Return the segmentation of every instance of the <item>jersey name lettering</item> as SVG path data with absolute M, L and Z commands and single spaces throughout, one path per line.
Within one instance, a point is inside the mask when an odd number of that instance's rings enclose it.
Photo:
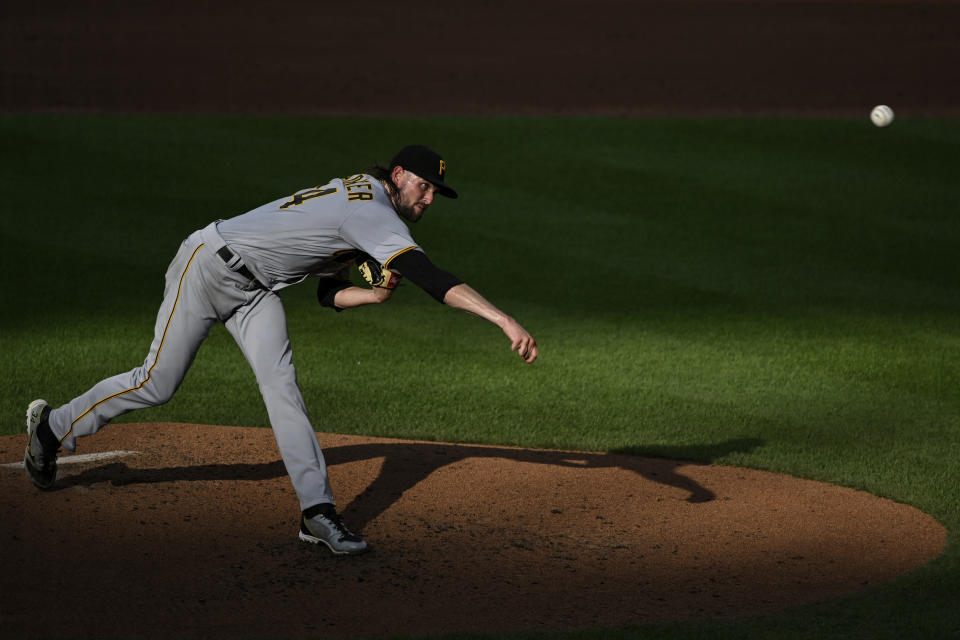
M 348 201 L 366 201 L 373 200 L 374 197 L 372 184 L 367 176 L 358 174 L 344 179 L 344 183 L 347 193 Z

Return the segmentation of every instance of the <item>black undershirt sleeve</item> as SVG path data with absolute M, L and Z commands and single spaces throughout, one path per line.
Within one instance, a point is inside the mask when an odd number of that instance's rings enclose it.
M 408 279 L 421 288 L 438 301 L 442 303 L 447 292 L 453 287 L 464 282 L 454 275 L 435 266 L 422 251 L 412 250 L 401 254 L 392 259 L 386 266 L 401 273 L 405 279 Z
M 338 312 L 344 310 L 335 306 L 334 301 L 336 294 L 341 290 L 349 287 L 352 283 L 333 277 L 319 279 L 318 283 L 317 296 L 319 302 L 322 306 L 331 308 Z

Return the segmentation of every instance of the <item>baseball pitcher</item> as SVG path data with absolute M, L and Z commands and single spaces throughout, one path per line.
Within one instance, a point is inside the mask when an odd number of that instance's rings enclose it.
M 24 465 L 32 482 L 41 489 L 51 489 L 56 482 L 58 449 L 75 450 L 77 438 L 93 434 L 120 414 L 166 403 L 178 388 L 202 343 L 215 323 L 223 322 L 254 371 L 283 460 L 302 509 L 299 538 L 309 543 L 323 543 L 335 554 L 358 554 L 367 551 L 367 542 L 346 527 L 337 512 L 324 458 L 306 411 L 293 366 L 285 313 L 278 291 L 312 276 L 320 279 L 317 294 L 320 304 L 337 311 L 388 300 L 401 278 L 407 278 L 442 303 L 488 320 L 500 327 L 521 359 L 532 364 L 539 354 L 533 337 L 518 323 L 454 275 L 435 266 L 412 237 L 406 222 L 417 223 L 438 193 L 454 199 L 458 195 L 446 182 L 447 164 L 436 152 L 420 144 L 403 148 L 387 167 L 376 166 L 366 172 L 297 192 L 236 217 L 211 223 L 187 237 L 167 270 L 165 292 L 155 325 L 155 336 L 142 366 L 106 379 L 64 405 L 54 409 L 44 400 L 34 400 L 27 409 L 28 442 Z M 349 268 L 357 266 L 370 287 L 352 286 Z

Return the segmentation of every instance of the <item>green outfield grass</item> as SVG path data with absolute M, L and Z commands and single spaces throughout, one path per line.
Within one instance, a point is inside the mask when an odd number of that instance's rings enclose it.
M 186 234 L 214 219 L 233 216 L 269 200 L 385 160 L 404 143 L 421 141 L 443 150 L 460 200 L 438 202 L 413 232 L 435 262 L 460 276 L 526 325 L 540 342 L 541 358 L 533 367 L 522 364 L 497 328 L 441 306 L 409 284 L 388 305 L 336 314 L 317 306 L 310 283 L 284 291 L 300 383 L 319 431 L 540 447 L 620 451 L 773 470 L 848 486 L 917 506 L 951 530 L 946 554 L 913 574 L 854 596 L 769 616 L 727 622 L 656 625 L 557 636 L 575 638 L 960 638 L 960 508 L 960 229 L 956 177 L 960 152 L 960 119 L 901 119 L 882 131 L 863 119 L 788 119 L 448 118 L 428 119 L 34 116 L 0 116 L 3 258 L 0 397 L 0 434 L 20 433 L 25 405 L 36 396 L 63 403 L 98 380 L 140 364 L 147 352 L 167 264 Z M 216 328 L 178 394 L 164 407 L 128 415 L 123 421 L 174 421 L 263 426 L 268 422 L 252 375 L 225 330 Z

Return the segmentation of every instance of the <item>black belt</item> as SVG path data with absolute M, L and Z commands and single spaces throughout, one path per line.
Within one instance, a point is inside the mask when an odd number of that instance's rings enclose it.
M 218 250 L 217 254 L 232 271 L 238 273 L 262 287 L 261 283 L 257 279 L 247 267 L 241 261 L 240 257 L 232 251 L 229 247 L 225 245 Z M 238 267 L 231 266 L 239 263 Z

